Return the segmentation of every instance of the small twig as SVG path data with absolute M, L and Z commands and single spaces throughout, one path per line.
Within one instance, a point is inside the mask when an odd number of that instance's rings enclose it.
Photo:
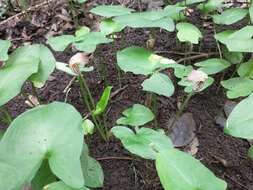
M 95 159 L 99 161 L 108 160 L 127 160 L 136 161 L 140 162 L 140 160 L 134 158 L 128 157 L 120 157 L 108 156 L 110 157 L 97 158 Z
M 118 89 L 115 91 L 111 93 L 111 98 L 110 96 L 111 99 L 115 97 L 116 95 L 124 90 L 129 86 L 127 85 L 123 86 L 123 87 Z
M 246 190 L 249 190 L 248 187 L 242 184 L 235 179 L 231 177 L 226 174 L 224 176 L 228 178 L 234 182 L 235 183 L 242 187 Z
M 64 88 L 63 93 L 67 93 L 69 90 L 69 89 L 75 81 L 76 80 L 76 76 L 74 76 L 70 81 L 66 87 Z
M 210 54 L 206 53 L 201 54 L 197 55 L 196 55 L 185 58 L 180 59 L 177 61 L 175 62 L 180 63 L 181 63 L 188 60 L 193 60 L 201 58 L 205 58 L 203 57 L 207 58 L 213 55 L 217 55 L 217 53 L 208 53 Z

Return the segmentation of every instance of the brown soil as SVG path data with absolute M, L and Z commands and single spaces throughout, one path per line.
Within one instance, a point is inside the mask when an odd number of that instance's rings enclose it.
M 226 98 L 221 89 L 217 94 L 217 85 L 214 85 L 204 92 L 193 97 L 185 111 L 193 113 L 197 126 L 197 137 L 199 141 L 198 153 L 196 157 L 219 177 L 226 180 L 229 190 L 253 190 L 253 161 L 247 158 L 247 151 L 249 147 L 249 142 L 224 135 L 222 129 L 216 126 L 214 120 L 215 116 L 219 114 L 226 100 Z M 137 158 L 139 160 L 126 160 L 125 157 L 136 158 L 123 148 L 120 142 L 115 139 L 111 139 L 109 143 L 104 143 L 97 134 L 84 140 L 89 144 L 91 155 L 99 160 L 102 165 L 104 171 L 105 179 L 103 190 L 162 190 L 153 162 L 148 161 Z M 95 99 L 98 99 L 107 83 L 114 86 L 114 92 L 120 88 L 117 72 L 115 67 L 116 59 L 116 51 L 133 45 L 140 46 L 145 46 L 145 42 L 148 38 L 148 30 L 139 30 L 127 29 L 121 35 L 121 39 L 116 41 L 115 44 L 103 45 L 98 48 L 93 57 L 91 64 L 95 66 L 95 71 L 89 73 L 85 76 Z M 122 111 L 135 103 L 140 103 L 144 104 L 145 98 L 145 93 L 141 89 L 141 82 L 144 78 L 128 73 L 122 75 L 122 87 L 126 87 L 113 98 L 110 103 L 107 114 L 107 122 L 111 128 L 114 126 L 116 119 L 118 119 Z M 54 72 L 53 77 L 39 93 L 41 98 L 44 103 L 55 101 L 64 101 L 66 97 L 67 102 L 75 106 L 82 114 L 87 113 L 81 102 L 78 84 L 73 84 L 67 98 L 63 91 L 72 78 L 61 72 Z M 184 95 L 181 88 L 177 86 L 176 93 L 170 98 L 158 97 L 158 111 L 156 113 L 159 127 L 167 131 L 169 118 L 175 113 L 178 101 L 180 101 Z M 178 55 L 174 52 L 184 52 L 184 46 L 179 46 L 176 42 L 175 33 L 168 33 L 164 31 L 156 30 L 156 42 L 155 51 L 162 52 L 161 55 L 177 60 L 184 56 Z M 210 28 L 201 28 L 205 35 L 200 50 L 202 52 L 212 52 L 216 51 L 216 46 L 213 37 L 213 30 Z M 24 98 L 20 96 L 9 102 L 8 107 L 11 111 L 12 116 L 15 117 L 29 108 L 24 103 Z M 72 54 L 71 49 L 64 53 L 55 53 L 57 60 L 63 61 L 67 61 Z M 107 81 L 101 79 L 98 72 L 103 65 L 107 68 L 106 77 Z M 16 37 L 20 36 L 23 30 L 23 26 L 18 25 L 13 29 Z M 207 21 L 199 20 L 198 13 L 196 17 L 192 17 L 191 20 L 201 26 Z M 36 36 L 31 39 L 31 41 L 44 41 L 42 32 L 40 36 L 35 40 Z M 6 31 L 0 31 L 1 36 L 7 36 Z M 26 88 L 27 92 L 31 91 L 27 83 Z M 199 47 L 195 46 L 195 51 L 199 51 Z M 82 22 L 87 24 L 87 17 Z M 148 127 L 155 127 L 151 123 Z M 5 127 L 1 122 L 0 127 Z M 217 76 L 218 82 L 221 76 Z M 26 23 L 25 27 L 30 26 Z

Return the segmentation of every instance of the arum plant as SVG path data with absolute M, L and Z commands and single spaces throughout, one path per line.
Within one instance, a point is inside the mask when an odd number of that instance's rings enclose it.
M 173 95 L 175 89 L 173 83 L 168 75 L 162 73 L 161 71 L 165 69 L 172 68 L 182 68 L 183 66 L 177 63 L 173 60 L 157 55 L 146 49 L 138 47 L 129 47 L 117 53 L 117 63 L 120 68 L 125 72 L 131 72 L 138 75 L 139 74 L 148 77 L 142 84 L 143 90 L 148 92 L 153 93 L 164 96 L 169 97 Z M 152 102 L 155 102 L 154 98 Z
M 87 65 L 89 61 L 89 57 L 87 54 L 83 53 L 78 53 L 71 57 L 69 64 L 58 62 L 56 63 L 56 67 L 57 69 L 66 73 L 70 75 L 72 75 L 74 80 L 77 78 L 80 87 L 80 91 L 82 98 L 83 103 L 87 108 L 89 112 L 89 116 L 91 116 L 94 123 L 99 132 L 103 139 L 107 141 L 109 137 L 105 122 L 104 115 L 103 115 L 109 102 L 112 86 L 110 86 L 106 87 L 100 99 L 95 106 L 95 101 L 92 95 L 88 85 L 83 74 L 83 73 L 92 71 L 94 67 L 86 67 L 86 63 Z M 84 129 L 88 134 L 92 133 L 92 124 L 88 121 L 86 122 L 89 122 L 84 124 Z M 101 121 L 100 116 L 102 116 L 103 120 L 103 122 Z M 91 130 L 88 133 L 87 130 Z
M 123 117 L 116 121 L 118 125 L 124 125 L 114 127 L 111 130 L 114 135 L 121 140 L 122 143 L 125 148 L 132 153 L 145 159 L 155 160 L 157 172 L 161 182 L 165 190 L 170 190 L 187 189 L 192 190 L 196 189 L 203 190 L 210 190 L 214 189 L 221 190 L 225 190 L 227 186 L 225 182 L 220 179 L 216 178 L 214 174 L 197 160 L 189 155 L 174 148 L 170 138 L 166 136 L 162 130 L 155 130 L 143 127 L 138 127 L 144 125 L 153 120 L 154 116 L 148 108 L 140 104 L 136 104 L 129 108 L 123 112 Z M 134 131 L 125 126 L 125 124 L 135 128 Z
M 13 121 L 0 142 L 0 175 L 1 179 L 0 184 L 0 188 L 5 190 L 20 189 L 27 183 L 31 183 L 32 189 L 37 190 L 41 189 L 51 183 L 58 178 L 68 187 L 67 189 L 77 188 L 86 189 L 86 187 L 101 187 L 103 180 L 103 176 L 101 168 L 97 162 L 88 155 L 88 148 L 83 142 L 82 124 L 83 120 L 81 116 L 74 107 L 65 103 L 55 102 L 48 105 L 42 105 L 25 112 L 19 116 Z M 43 176 L 47 176 L 46 180 Z

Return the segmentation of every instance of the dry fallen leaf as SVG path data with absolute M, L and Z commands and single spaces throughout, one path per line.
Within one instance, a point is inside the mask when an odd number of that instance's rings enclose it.
M 171 130 L 170 136 L 173 143 L 175 147 L 183 147 L 191 143 L 195 137 L 196 136 L 195 132 L 196 128 L 196 124 L 193 118 L 193 117 L 192 113 L 185 113 L 176 121 Z M 172 120 L 170 121 L 173 121 L 173 117 Z

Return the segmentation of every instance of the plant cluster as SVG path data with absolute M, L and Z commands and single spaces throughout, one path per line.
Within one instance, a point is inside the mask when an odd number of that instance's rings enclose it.
M 90 12 L 103 18 L 100 24 L 100 31 L 91 31 L 87 26 L 82 26 L 77 29 L 74 35 L 63 35 L 49 38 L 46 43 L 55 51 L 65 51 L 70 47 L 74 47 L 78 52 L 66 63 L 56 61 L 52 52 L 46 45 L 39 44 L 25 45 L 8 54 L 11 44 L 10 40 L 0 40 L 0 119 L 9 126 L 7 130 L 0 132 L 0 189 L 9 190 L 20 190 L 25 184 L 30 184 L 33 190 L 67 190 L 97 188 L 103 185 L 103 172 L 99 163 L 89 155 L 88 147 L 83 140 L 83 136 L 91 135 L 97 130 L 105 141 L 109 141 L 112 134 L 121 141 L 124 147 L 130 152 L 145 159 L 154 160 L 161 183 L 166 190 L 225 190 L 227 186 L 226 182 L 218 178 L 207 168 L 195 158 L 175 148 L 167 132 L 160 129 L 142 127 L 155 119 L 155 102 L 157 96 L 171 97 L 175 92 L 174 81 L 163 71 L 169 69 L 176 78 L 178 85 L 184 88 L 187 97 L 177 112 L 170 127 L 173 127 L 183 112 L 192 96 L 206 89 L 214 83 L 216 74 L 223 73 L 219 83 L 226 91 L 227 97 L 231 99 L 242 97 L 247 97 L 238 104 L 228 118 L 224 132 L 233 136 L 246 139 L 253 139 L 253 114 L 249 111 L 253 106 L 253 61 L 248 55 L 253 52 L 253 25 L 253 4 L 249 1 L 244 8 L 229 6 L 222 0 L 186 0 L 173 5 L 171 4 L 159 10 L 140 12 L 118 5 L 104 5 L 93 8 Z M 112 86 L 108 85 L 103 91 L 99 100 L 95 102 L 85 78 L 85 73 L 92 72 L 94 68 L 88 65 L 90 56 L 100 44 L 112 43 L 115 39 L 115 34 L 120 32 L 127 27 L 136 28 L 147 28 L 150 32 L 149 39 L 146 44 L 146 48 L 131 46 L 117 52 L 117 63 L 119 82 L 123 71 L 147 77 L 142 84 L 143 91 L 147 91 L 147 98 L 152 99 L 152 105 L 135 104 L 124 111 L 114 127 L 109 132 L 104 113 L 110 100 Z M 55 69 L 65 72 L 79 82 L 84 107 L 88 110 L 88 114 L 83 117 L 72 105 L 61 102 L 46 103 L 41 101 L 36 89 L 43 87 L 51 74 Z M 204 18 L 213 20 L 213 24 L 218 53 L 207 59 L 191 64 L 191 54 L 196 46 L 200 44 L 203 37 L 201 30 L 187 20 L 188 8 L 193 6 L 200 10 Z M 184 45 L 186 51 L 190 52 L 184 59 L 176 61 L 159 55 L 154 52 L 155 37 L 153 28 L 160 28 L 168 32 L 172 32 L 176 30 L 178 45 Z M 23 113 L 14 120 L 5 105 L 20 93 L 27 100 L 33 108 Z M 237 30 L 227 30 L 217 33 L 215 28 L 219 25 L 231 25 L 243 19 L 249 24 Z M 31 86 L 33 96 L 39 101 L 35 104 L 24 88 L 25 83 Z M 234 73 L 225 78 L 228 69 L 234 69 Z M 253 146 L 249 151 L 249 156 L 253 158 Z

